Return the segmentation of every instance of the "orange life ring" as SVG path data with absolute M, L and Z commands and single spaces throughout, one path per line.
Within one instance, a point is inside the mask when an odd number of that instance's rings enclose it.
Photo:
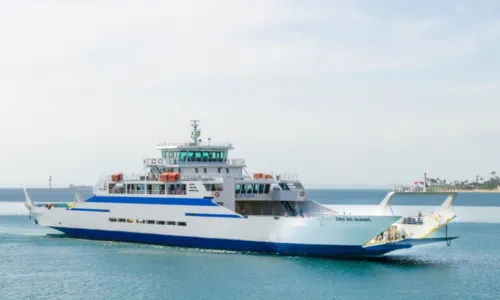
M 304 191 L 302 191 L 299 193 L 301 194 L 299 195 L 303 197 L 305 195 Z
M 220 195 L 219 191 L 218 193 L 217 191 L 215 194 L 216 197 L 219 197 Z

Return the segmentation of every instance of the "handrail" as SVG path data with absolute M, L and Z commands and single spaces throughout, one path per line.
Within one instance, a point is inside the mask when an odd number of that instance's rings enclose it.
M 285 181 L 297 182 L 301 183 L 300 182 L 298 174 L 290 173 L 278 173 L 276 174 L 272 172 L 254 172 L 252 177 L 250 177 L 254 180 L 269 180 L 282 181 L 287 182 Z M 260 176 L 257 178 L 254 176 L 258 174 L 264 175 L 265 176 Z
M 229 177 L 227 174 L 213 173 L 208 174 L 195 174 L 181 175 L 180 178 L 181 181 L 215 181 L 220 182 L 222 178 Z M 128 181 L 156 182 L 159 182 L 158 177 L 151 175 L 152 176 L 145 175 L 129 174 L 127 175 L 123 175 L 123 178 L 121 182 Z M 99 182 L 114 182 L 111 177 L 111 175 L 101 175 Z M 242 177 L 231 177 L 237 180 L 243 180 L 248 178 Z
M 463 191 L 463 190 L 458 189 L 450 187 L 451 188 L 433 187 L 414 187 L 403 186 L 399 187 L 393 187 L 392 191 L 402 193 L 447 193 L 445 192 L 453 193 Z
M 246 161 L 242 158 L 230 158 L 226 159 L 214 158 L 190 158 L 186 157 L 183 161 L 179 158 L 170 157 L 166 158 L 158 157 L 160 158 L 144 158 L 143 163 L 148 166 L 152 166 L 154 165 L 158 166 L 171 165 L 194 165 L 198 164 L 205 165 L 203 164 L 212 165 L 216 165 L 218 164 L 227 165 L 246 166 Z
M 181 180 L 198 181 L 216 181 L 219 179 L 225 177 L 221 174 L 215 173 L 214 174 L 194 175 L 181 175 Z
M 59 185 L 55 185 L 49 186 L 46 184 L 44 185 L 25 185 L 13 186 L 9 186 L 9 188 L 13 188 L 12 187 L 16 188 L 35 189 L 48 189 L 59 190 L 63 189 L 67 190 L 82 189 L 92 189 L 93 187 L 92 185 L 78 186 Z
M 275 175 L 280 177 L 275 177 L 278 179 L 276 180 L 293 181 L 298 181 L 298 174 L 288 173 L 283 173 Z
M 427 215 L 420 215 L 422 216 L 410 217 L 412 216 L 402 218 L 395 223 L 401 224 L 408 225 L 425 225 L 430 220 L 434 219 L 437 216 L 429 215 L 431 214 Z
M 164 142 L 159 142 L 157 143 L 157 147 L 168 147 L 172 146 L 183 147 L 204 147 L 225 148 L 230 149 L 232 148 L 232 144 L 227 142 L 225 143 L 220 142 L 216 143 L 212 142 L 208 142 L 198 143 L 198 145 L 193 144 L 195 143 L 189 142 L 172 142 L 162 141 Z
M 220 179 L 227 178 L 232 178 L 239 181 L 243 180 L 246 181 L 250 181 L 267 182 L 271 181 L 282 180 L 283 174 L 275 175 L 271 178 L 264 178 L 256 179 L 251 177 L 241 176 L 231 176 L 230 174 L 220 173 L 201 173 L 197 174 L 188 174 L 180 176 L 180 180 L 197 181 L 216 181 Z M 136 174 L 133 173 L 129 174 L 123 174 L 123 178 L 122 181 L 159 181 L 156 175 L 152 174 L 148 176 L 144 174 Z M 100 182 L 114 182 L 112 179 L 112 175 L 102 175 L 98 178 Z M 284 179 L 284 181 L 299 181 L 297 177 L 296 179 L 292 180 L 288 179 Z M 285 178 L 293 178 L 290 176 L 285 176 Z
M 141 174 L 131 173 L 129 174 L 123 174 L 123 181 L 144 181 L 149 178 L 148 177 L 147 175 Z M 105 181 L 112 182 L 112 175 L 102 175 L 99 177 L 99 181 Z
M 185 195 L 188 193 L 185 191 L 175 191 L 163 190 L 165 191 L 159 190 L 154 190 L 150 191 L 144 190 L 127 190 L 129 191 L 122 190 L 124 191 L 117 190 L 119 191 L 114 191 L 109 193 L 110 195 L 113 194 L 118 194 L 139 195 Z
M 278 218 L 302 219 L 316 219 L 321 220 L 322 218 L 343 216 L 345 215 L 336 212 L 328 213 L 314 213 L 310 214 L 304 212 L 302 217 L 300 214 L 299 214 L 291 216 L 292 215 L 261 215 L 247 214 L 246 213 L 247 217 L 254 218 L 260 217 L 263 218 L 267 218 L 271 217 Z

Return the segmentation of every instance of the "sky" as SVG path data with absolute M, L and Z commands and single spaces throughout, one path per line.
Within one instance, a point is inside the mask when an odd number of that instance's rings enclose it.
M 266 0 L 170 1 L 20 1 L 0 1 L 0 186 L 45 185 L 50 175 L 54 185 L 95 184 L 101 175 L 117 172 L 136 173 L 141 171 L 143 158 L 157 157 L 156 143 L 160 141 L 183 142 L 190 138 L 190 119 L 201 120 L 202 139 L 233 143 L 232 157 L 246 159 L 249 172 L 295 173 L 309 186 L 389 186 L 393 184 L 409 184 L 427 173 L 429 177 L 473 180 L 477 174 L 486 177 L 493 171 L 500 172 L 500 1 L 365 0 L 333 1 Z

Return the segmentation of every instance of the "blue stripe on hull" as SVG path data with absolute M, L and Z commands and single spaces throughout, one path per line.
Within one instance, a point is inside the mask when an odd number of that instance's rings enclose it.
M 110 210 L 108 209 L 98 209 L 82 208 L 73 208 L 69 210 L 74 211 L 92 212 L 110 212 Z
M 141 204 L 164 205 L 173 205 L 196 206 L 218 206 L 214 203 L 209 199 L 201 198 L 192 198 L 158 197 L 137 197 L 133 196 L 129 197 L 117 196 L 93 196 L 84 202 L 99 203 L 109 203 L 132 204 Z
M 132 232 L 99 230 L 75 228 L 53 227 L 55 229 L 62 232 L 71 237 L 95 240 L 117 241 L 170 246 L 174 246 L 198 248 L 245 252 L 251 252 L 271 254 L 317 256 L 325 257 L 340 256 L 378 256 L 397 249 L 393 247 L 382 247 L 368 251 L 364 248 L 360 246 L 332 245 L 295 244 L 287 243 L 277 243 L 237 240 L 193 237 L 169 235 L 138 233 Z
M 234 214 L 218 214 L 200 213 L 185 213 L 185 216 L 196 217 L 205 217 L 224 218 L 243 218 L 238 215 Z

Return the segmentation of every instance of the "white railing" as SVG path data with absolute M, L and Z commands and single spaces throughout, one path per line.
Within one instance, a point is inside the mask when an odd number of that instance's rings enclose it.
M 209 174 L 199 175 L 195 174 L 181 175 L 180 179 L 182 180 L 193 181 L 222 181 L 218 179 L 222 179 L 224 176 L 221 174 L 215 173 L 213 174 Z
M 404 217 L 399 220 L 400 221 L 395 222 L 399 224 L 410 225 L 424 225 L 429 223 L 429 221 L 437 221 L 441 220 L 442 215 L 438 214 L 435 215 L 431 213 L 432 214 L 425 214 L 427 215 Z
M 263 174 L 272 176 L 271 177 L 271 178 L 262 178 L 257 180 L 274 180 L 293 181 L 299 181 L 299 177 L 298 174 L 284 173 L 275 174 L 271 172 L 272 173 L 263 173 Z
M 245 166 L 245 159 L 239 158 L 230 158 L 226 160 L 213 159 L 209 158 L 196 158 L 196 160 L 181 160 L 178 158 L 143 158 L 143 163 L 148 166 L 155 165 L 159 166 L 168 165 L 185 165 L 208 164 L 213 164 L 215 165 L 220 164 L 224 164 L 240 166 Z M 190 158 L 193 159 L 195 158 Z
M 196 146 L 208 147 L 229 149 L 233 148 L 231 143 L 222 143 L 206 142 L 198 143 L 198 145 L 196 145 L 192 142 L 167 142 L 163 141 L 165 142 L 158 142 L 157 145 L 158 148 L 165 147 L 198 147 Z
M 246 163 L 245 159 L 241 158 L 229 158 L 226 162 L 231 165 L 239 165 L 244 166 Z
M 16 188 L 37 189 L 91 189 L 95 186 L 91 185 L 77 185 L 73 186 L 69 185 L 53 184 L 51 185 L 46 184 L 42 185 L 11 185 L 4 187 L 7 188 Z
M 214 181 L 221 182 L 224 177 L 228 177 L 228 174 L 216 173 L 212 173 L 210 174 L 189 174 L 181 175 L 179 179 L 182 181 Z M 149 181 L 159 181 L 159 176 L 153 174 L 149 175 L 139 174 L 123 174 L 123 178 L 121 182 L 128 181 L 140 181 L 144 182 Z M 99 182 L 113 182 L 112 175 L 101 175 Z M 249 179 L 242 177 L 235 177 L 236 180 Z
M 144 160 L 143 158 L 143 163 L 146 165 L 150 166 L 151 165 L 157 165 L 159 166 L 169 164 L 169 159 L 159 158 L 145 158 Z
M 428 192 L 455 192 L 464 191 L 453 187 L 420 187 L 402 186 L 400 187 L 393 187 L 392 191 L 399 192 L 419 193 L 419 192 L 423 193 Z
M 183 160 L 182 160 L 178 158 L 174 158 L 172 162 L 174 162 L 172 164 L 186 165 L 207 164 L 216 164 L 214 165 L 221 164 L 234 165 L 241 166 L 245 166 L 245 159 L 237 158 L 229 158 L 225 160 L 221 159 L 201 158 L 187 158 Z
M 276 175 L 277 180 L 283 180 L 298 181 L 298 174 L 284 173 Z
M 131 173 L 133 174 L 123 174 L 122 177 L 122 181 L 143 181 L 147 179 L 148 177 L 148 176 L 143 174 L 135 174 Z M 102 175 L 100 178 L 101 181 L 112 181 L 112 175 Z M 149 177 L 153 177 L 154 176 L 149 176 Z
M 181 191 L 163 190 L 165 191 L 159 190 L 154 190 L 150 191 L 144 190 L 127 190 L 129 191 L 121 190 L 116 190 L 118 191 L 113 191 L 109 193 L 112 194 L 123 194 L 144 195 L 146 194 L 151 195 L 186 195 L 186 191 Z
M 180 173 L 180 180 L 189 181 L 219 181 L 224 178 L 233 178 L 236 180 L 256 180 L 269 181 L 282 180 L 299 181 L 297 174 L 283 174 L 275 175 L 272 173 L 266 173 L 267 175 L 271 175 L 272 178 L 267 178 L 255 179 L 251 177 L 243 176 L 234 176 L 230 174 L 220 173 L 194 174 L 184 174 Z M 122 174 L 122 181 L 159 181 L 159 175 L 155 174 L 145 175 L 147 174 Z M 100 182 L 113 182 L 112 177 L 113 174 L 108 174 L 106 175 L 102 175 L 98 178 Z
M 273 181 L 276 180 L 291 181 L 295 181 L 300 183 L 299 176 L 298 174 L 287 174 L 289 173 L 283 174 L 276 174 L 272 173 L 256 172 L 249 177 L 253 180 L 269 180 Z M 259 178 L 254 177 L 257 174 L 264 174 L 264 176 Z

